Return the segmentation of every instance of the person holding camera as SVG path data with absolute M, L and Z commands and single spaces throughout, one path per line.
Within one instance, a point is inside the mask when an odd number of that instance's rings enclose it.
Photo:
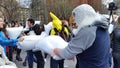
M 120 17 L 119 17 L 115 25 L 115 27 L 112 34 L 111 46 L 112 50 L 113 61 L 114 65 L 113 68 L 120 68 Z

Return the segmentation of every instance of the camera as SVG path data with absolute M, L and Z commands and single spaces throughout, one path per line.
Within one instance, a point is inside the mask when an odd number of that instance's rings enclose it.
M 113 11 L 111 10 L 117 10 L 117 7 L 115 3 L 113 2 L 109 3 L 108 11 L 109 10 Z

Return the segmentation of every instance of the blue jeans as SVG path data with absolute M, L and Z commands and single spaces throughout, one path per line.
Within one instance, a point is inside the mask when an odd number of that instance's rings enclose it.
M 36 58 L 35 62 L 37 63 L 37 68 L 44 68 L 44 63 L 45 65 L 44 59 L 42 55 L 41 51 L 38 51 L 34 52 L 32 50 L 28 51 L 27 52 L 28 62 L 29 68 L 33 68 L 33 63 L 34 59 L 33 54 Z
M 110 53 L 109 56 L 109 64 L 111 68 L 112 65 L 112 53 Z
M 33 68 L 33 60 L 34 62 L 33 54 L 32 50 L 28 50 L 30 51 L 27 51 L 27 53 L 28 65 L 29 68 Z

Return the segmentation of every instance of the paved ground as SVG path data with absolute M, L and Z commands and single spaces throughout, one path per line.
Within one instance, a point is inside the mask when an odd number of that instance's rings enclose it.
M 76 61 L 69 60 L 65 60 L 65 68 L 75 68 Z M 18 68 L 28 68 L 28 66 L 25 66 L 25 67 L 22 65 L 23 61 L 21 62 L 15 60 L 15 58 L 14 59 L 13 59 L 16 64 Z M 50 68 L 50 57 L 48 55 L 47 60 L 45 63 L 45 68 Z M 26 52 L 22 51 L 21 55 L 24 61 L 25 55 L 26 57 Z M 34 67 L 32 68 L 37 68 L 36 65 L 36 63 L 34 63 Z M 112 68 L 113 68 L 113 63 L 111 67 Z M 14 58 L 15 56 L 15 55 L 14 53 Z
M 65 60 L 65 68 L 75 68 L 75 66 L 76 62 L 71 60 Z M 21 62 L 15 60 L 15 59 L 14 57 L 14 62 L 15 62 L 18 68 L 28 68 L 28 66 L 25 66 L 25 67 L 22 65 L 23 61 Z M 45 68 L 50 68 L 50 57 L 48 55 L 47 60 L 45 63 Z M 22 51 L 21 55 L 24 61 L 25 55 L 26 57 L 26 52 Z M 34 63 L 34 67 L 32 68 L 37 68 L 36 65 L 36 63 Z M 15 58 L 15 53 L 14 56 Z

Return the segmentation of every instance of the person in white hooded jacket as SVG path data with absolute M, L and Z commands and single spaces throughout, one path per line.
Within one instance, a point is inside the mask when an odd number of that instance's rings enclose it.
M 75 37 L 71 39 L 71 41 L 69 42 L 67 47 L 63 49 L 55 48 L 54 51 L 55 54 L 64 59 L 70 59 L 77 55 L 79 59 L 77 63 L 78 64 L 78 68 L 110 68 L 109 66 L 109 62 L 107 61 L 109 61 L 110 39 L 108 31 L 108 23 L 106 18 L 102 17 L 103 16 L 99 14 L 95 12 L 95 11 L 90 5 L 86 4 L 81 4 L 83 5 L 80 5 L 74 9 L 73 8 L 72 14 L 78 27 L 75 33 Z M 53 55 L 54 57 L 54 54 Z
M 17 68 L 15 64 L 16 63 L 10 62 L 12 61 L 9 61 L 4 52 L 4 50 L 2 46 L 0 46 L 0 68 L 7 68 L 7 66 L 10 68 Z

